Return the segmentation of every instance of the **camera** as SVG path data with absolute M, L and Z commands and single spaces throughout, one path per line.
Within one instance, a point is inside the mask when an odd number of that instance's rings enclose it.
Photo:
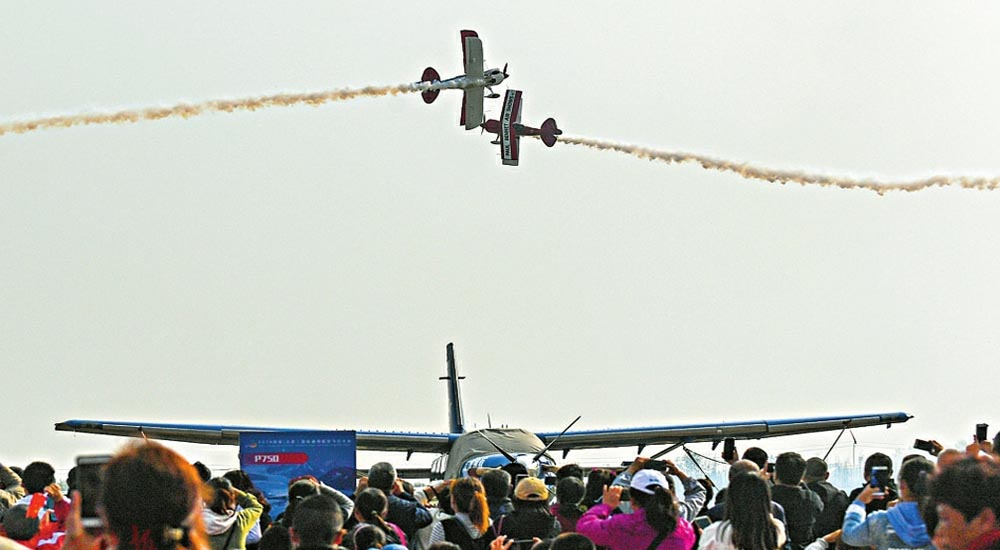
M 987 432 L 988 428 L 988 424 L 984 423 L 979 423 L 976 427 L 976 438 L 977 442 L 982 442 L 988 440 Z
M 102 527 L 102 523 L 98 513 L 99 500 L 103 484 L 104 468 L 111 458 L 109 455 L 97 455 L 95 456 L 78 456 L 76 460 L 76 485 L 78 489 L 81 501 L 81 524 L 86 529 L 94 529 Z
M 916 439 L 913 445 L 914 448 L 920 450 L 934 454 L 934 448 L 930 441 L 920 439 Z
M 876 491 L 872 494 L 875 496 L 885 496 L 885 488 L 889 485 L 890 479 L 888 468 L 884 466 L 873 466 L 870 473 L 870 484 Z

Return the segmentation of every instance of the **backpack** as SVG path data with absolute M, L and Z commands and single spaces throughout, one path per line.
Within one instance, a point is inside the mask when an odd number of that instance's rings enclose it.
M 490 543 L 495 537 L 493 530 L 489 529 L 478 539 L 473 539 L 469 534 L 464 524 L 456 518 L 447 518 L 440 521 L 444 530 L 446 540 L 458 545 L 464 550 L 488 550 Z

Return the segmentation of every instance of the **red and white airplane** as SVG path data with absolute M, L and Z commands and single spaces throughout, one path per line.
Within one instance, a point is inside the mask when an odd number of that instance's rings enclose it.
M 431 67 L 425 69 L 419 83 L 425 89 L 421 94 L 425 103 L 432 103 L 442 89 L 462 89 L 464 93 L 460 124 L 468 130 L 475 129 L 484 123 L 484 97 L 499 98 L 499 94 L 494 93 L 491 87 L 499 84 L 508 76 L 506 63 L 503 69 L 485 69 L 483 55 L 482 44 L 476 32 L 471 30 L 461 30 L 465 74 L 442 81 L 437 71 Z M 484 88 L 489 89 L 490 95 L 484 95 Z
M 551 147 L 556 143 L 558 135 L 562 135 L 562 130 L 557 128 L 556 121 L 552 118 L 545 119 L 540 128 L 533 128 L 520 124 L 522 91 L 510 89 L 506 93 L 501 120 L 492 119 L 485 122 L 482 126 L 485 131 L 497 134 L 497 140 L 490 142 L 501 146 L 502 163 L 506 165 L 517 166 L 519 158 L 519 140 L 521 136 L 540 136 L 541 140 L 546 146 Z

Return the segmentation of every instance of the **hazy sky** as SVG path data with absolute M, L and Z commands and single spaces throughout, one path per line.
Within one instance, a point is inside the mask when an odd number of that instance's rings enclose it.
M 500 166 L 498 146 L 458 126 L 460 93 L 446 91 L 430 106 L 414 95 L 120 125 L 92 126 L 0 136 L 0 358 L 8 413 L 0 433 L 0 462 L 19 464 L 43 457 L 65 468 L 78 453 L 115 449 L 123 440 L 54 432 L 53 423 L 72 418 L 238 423 L 325 428 L 445 431 L 444 345 L 456 343 L 469 424 L 501 423 L 552 432 L 582 413 L 577 429 L 895 411 L 916 415 L 907 425 L 854 432 L 867 445 L 908 446 L 914 437 L 964 440 L 977 422 L 994 422 L 1000 327 L 1000 193 L 947 188 L 903 195 L 779 185 L 571 146 L 523 142 L 521 167 Z M 1000 52 L 995 44 L 1000 5 L 992 1 L 690 2 L 308 2 L 150 3 L 8 2 L 0 9 L 0 122 L 50 115 L 410 82 L 431 65 L 445 78 L 462 73 L 459 29 L 479 31 L 489 67 L 509 64 L 509 87 L 524 90 L 523 122 L 536 125 L 550 115 L 570 135 L 699 153 L 776 168 L 900 180 L 940 174 L 1000 175 Z M 822 448 L 836 435 L 766 442 L 768 450 Z M 188 446 L 192 459 L 236 452 Z M 487 115 L 498 116 L 501 100 L 487 101 Z

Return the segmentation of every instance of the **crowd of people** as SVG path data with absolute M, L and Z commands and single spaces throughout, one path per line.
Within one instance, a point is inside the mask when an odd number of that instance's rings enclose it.
M 720 491 L 707 479 L 693 479 L 670 461 L 653 461 L 640 457 L 622 471 L 597 468 L 587 472 L 575 463 L 561 467 L 552 479 L 529 476 L 518 462 L 501 469 L 471 469 L 468 477 L 434 482 L 419 489 L 397 476 L 394 466 L 383 461 L 372 466 L 350 497 L 310 476 L 288 480 L 288 506 L 273 518 L 271 504 L 246 473 L 237 469 L 216 477 L 201 463 L 190 464 L 174 451 L 153 441 L 135 442 L 124 447 L 105 466 L 98 502 L 99 528 L 85 527 L 75 473 L 71 470 L 66 494 L 49 463 L 34 462 L 21 469 L 0 463 L 0 550 L 598 550 L 829 550 L 1000 550 L 1000 433 L 993 442 L 980 441 L 963 450 L 935 448 L 929 455 L 908 455 L 896 469 L 891 458 L 878 452 L 866 458 L 864 482 L 848 494 L 830 483 L 827 463 L 817 457 L 807 459 L 795 452 L 781 453 L 771 462 L 766 451 L 754 446 L 739 456 L 729 453 L 729 485 Z

